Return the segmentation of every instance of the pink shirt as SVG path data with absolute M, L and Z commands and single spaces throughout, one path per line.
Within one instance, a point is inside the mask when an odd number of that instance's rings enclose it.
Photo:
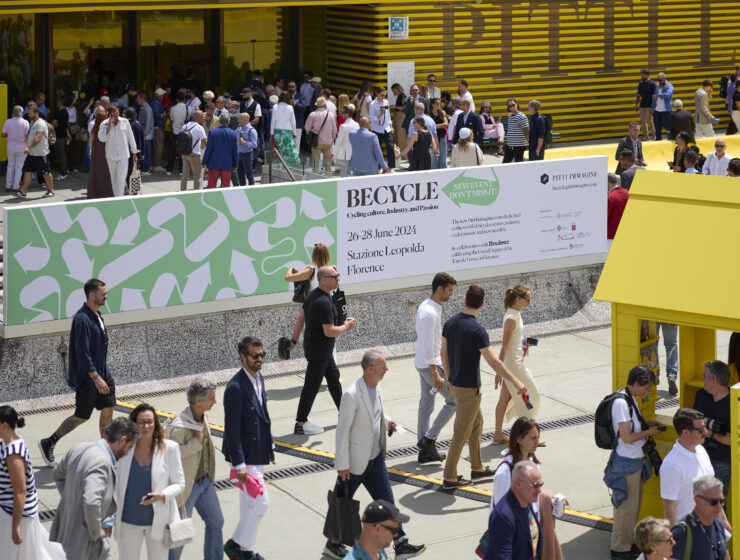
M 7 152 L 10 153 L 24 152 L 26 145 L 26 140 L 30 126 L 28 122 L 21 117 L 14 117 L 5 121 L 3 128 L 3 134 L 7 134 Z
M 325 109 L 321 108 L 314 111 L 310 114 L 306 120 L 304 131 L 318 133 L 318 144 L 328 145 L 333 144 L 337 131 L 337 127 L 335 117 Z M 324 125 L 325 118 L 326 120 Z

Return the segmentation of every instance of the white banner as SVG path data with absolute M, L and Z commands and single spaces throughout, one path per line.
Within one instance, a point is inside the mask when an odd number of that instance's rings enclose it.
M 337 227 L 340 271 L 342 284 L 348 284 L 426 274 L 606 252 L 607 158 L 603 156 L 419 172 L 399 173 L 352 178 L 338 181 Z

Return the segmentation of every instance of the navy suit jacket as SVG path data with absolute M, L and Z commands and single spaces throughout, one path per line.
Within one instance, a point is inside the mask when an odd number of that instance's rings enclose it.
M 464 113 L 460 114 L 457 120 L 452 141 L 453 144 L 458 142 L 460 130 L 464 127 L 470 129 L 473 135 L 474 142 L 479 144 L 482 140 L 484 135 L 484 129 L 480 115 L 470 110 L 466 118 Z
M 267 408 L 267 399 L 262 375 L 258 373 L 262 388 L 262 405 L 260 405 L 251 380 L 246 376 L 250 375 L 242 368 L 228 383 L 223 397 L 225 417 L 224 426 L 224 436 L 222 448 L 226 461 L 234 465 L 244 463 L 248 465 L 267 465 L 274 457 L 272 446 L 271 423 Z
M 370 174 L 377 174 L 379 169 L 384 169 L 386 165 L 379 142 L 378 137 L 372 132 L 362 127 L 349 133 L 349 141 L 352 148 L 352 154 L 349 165 L 352 168 Z
M 74 316 L 70 333 L 69 350 L 68 383 L 70 387 L 77 389 L 87 384 L 94 384 L 88 373 L 95 370 L 106 381 L 110 380 L 112 374 L 107 364 L 108 330 L 101 327 L 102 316 L 93 312 L 85 303 Z
M 237 136 L 236 132 L 225 125 L 222 125 L 214 129 L 210 130 L 205 153 L 201 162 L 211 169 L 230 170 L 236 168 L 238 164 L 237 141 Z
M 534 513 L 530 504 L 526 508 L 522 508 L 513 492 L 509 490 L 505 496 L 495 505 L 489 520 L 489 541 L 484 560 L 529 560 L 533 558 L 528 512 Z M 540 535 L 537 546 L 537 558 L 541 558 L 542 538 L 542 532 L 539 520 L 536 520 Z

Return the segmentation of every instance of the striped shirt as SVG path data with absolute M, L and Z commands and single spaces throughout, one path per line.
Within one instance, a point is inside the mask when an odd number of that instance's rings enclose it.
M 509 115 L 508 120 L 508 129 L 506 135 L 506 141 L 508 145 L 514 147 L 527 146 L 528 144 L 525 134 L 525 130 L 529 128 L 529 122 L 526 116 L 520 110 L 514 115 Z
M 0 439 L 0 507 L 11 516 L 13 513 L 13 498 L 14 494 L 7 466 L 7 456 L 17 454 L 25 461 L 26 493 L 26 499 L 23 514 L 24 517 L 31 517 L 37 515 L 38 511 L 38 501 L 35 483 L 35 479 L 27 446 L 22 438 L 9 444 L 4 444 Z

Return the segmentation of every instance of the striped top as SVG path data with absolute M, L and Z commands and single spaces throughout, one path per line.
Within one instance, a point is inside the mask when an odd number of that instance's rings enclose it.
M 37 515 L 38 511 L 38 500 L 35 483 L 35 479 L 27 446 L 22 438 L 9 444 L 5 444 L 0 439 L 0 507 L 11 516 L 13 513 L 13 491 L 6 462 L 9 455 L 18 454 L 24 459 L 25 463 L 26 489 L 26 500 L 23 515 L 25 517 L 31 517 Z
M 526 116 L 520 110 L 514 115 L 509 115 L 508 120 L 508 129 L 506 135 L 506 141 L 508 145 L 514 147 L 527 146 L 528 144 L 525 134 L 525 129 L 529 129 L 529 122 Z

